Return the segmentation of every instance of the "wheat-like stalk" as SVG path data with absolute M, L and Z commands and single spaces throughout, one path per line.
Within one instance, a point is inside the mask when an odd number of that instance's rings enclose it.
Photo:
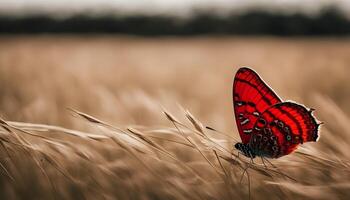
M 327 188 L 327 191 L 342 190 L 349 187 L 347 182 L 338 182 L 335 174 L 328 175 L 336 182 L 329 188 L 325 185 L 310 185 L 302 173 L 306 173 L 313 176 L 325 173 L 325 168 L 332 168 L 346 174 L 349 172 L 349 162 L 340 160 L 332 159 L 323 155 L 314 154 L 308 149 L 302 149 L 295 154 L 294 159 L 286 164 L 286 160 L 272 162 L 267 160 L 267 165 L 256 159 L 253 164 L 250 160 L 237 155 L 236 151 L 231 148 L 233 141 L 228 135 L 213 128 L 206 127 L 188 111 L 183 112 L 191 126 L 176 119 L 171 113 L 164 111 L 165 117 L 169 122 L 169 127 L 152 129 L 148 127 L 129 127 L 124 130 L 82 112 L 71 110 L 78 116 L 100 131 L 92 133 L 69 129 L 57 126 L 1 120 L 1 152 L 0 170 L 3 175 L 2 182 L 5 187 L 1 190 L 4 196 L 13 195 L 13 198 L 22 198 L 21 194 L 28 192 L 34 188 L 25 184 L 30 178 L 35 183 L 34 187 L 40 188 L 40 197 L 49 198 L 83 198 L 87 199 L 96 198 L 143 198 L 147 199 L 160 198 L 222 199 L 245 198 L 262 198 L 261 194 L 268 196 L 271 191 L 274 197 L 279 197 L 283 198 L 298 195 L 311 198 L 317 189 Z

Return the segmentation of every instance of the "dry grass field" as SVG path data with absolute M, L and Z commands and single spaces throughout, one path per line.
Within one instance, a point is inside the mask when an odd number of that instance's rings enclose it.
M 350 40 L 331 38 L 212 38 L 143 38 L 120 36 L 1 36 L 0 41 L 0 185 L 0 199 L 221 199 L 350 199 L 350 117 Z M 249 66 L 256 70 L 271 87 L 285 100 L 293 100 L 316 109 L 315 116 L 325 123 L 321 129 L 321 136 L 319 142 L 303 144 L 294 154 L 270 161 L 266 168 L 257 157 L 251 166 L 248 159 L 236 158 L 238 152 L 231 147 L 239 138 L 234 120 L 231 95 L 232 79 L 239 66 Z M 217 129 L 211 131 L 207 126 Z

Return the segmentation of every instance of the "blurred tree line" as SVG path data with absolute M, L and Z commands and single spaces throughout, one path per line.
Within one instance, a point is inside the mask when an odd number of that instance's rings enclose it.
M 135 16 L 114 16 L 110 15 L 95 17 L 87 15 L 78 15 L 63 19 L 57 19 L 47 16 L 42 15 L 21 17 L 13 17 L 0 15 L 0 34 L 18 34 L 59 33 L 110 33 L 127 34 L 147 36 L 163 36 L 172 35 L 179 36 L 208 35 L 212 34 L 219 35 L 267 35 L 290 36 L 312 36 L 333 35 L 337 36 L 350 34 L 350 20 L 343 15 L 338 9 L 331 7 L 322 10 L 318 16 L 311 16 L 299 13 L 287 15 L 280 13 L 275 13 L 262 10 L 255 10 L 239 14 L 233 14 L 223 17 L 205 12 L 200 12 L 188 19 L 180 19 L 175 17 L 163 16 L 145 16 L 141 15 Z

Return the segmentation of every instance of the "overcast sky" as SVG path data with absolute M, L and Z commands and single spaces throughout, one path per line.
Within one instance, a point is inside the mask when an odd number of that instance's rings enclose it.
M 200 9 L 211 9 L 219 13 L 226 13 L 227 11 L 238 10 L 243 10 L 247 8 L 258 7 L 262 7 L 273 10 L 277 10 L 283 12 L 304 12 L 312 14 L 317 13 L 321 7 L 329 5 L 332 3 L 337 5 L 346 12 L 350 13 L 350 0 L 0 0 L 0 13 L 5 14 L 10 14 L 19 15 L 35 13 L 46 13 L 58 16 L 67 16 L 78 13 L 86 13 L 97 14 L 104 13 L 107 11 L 119 14 L 132 14 L 136 13 L 147 14 L 163 14 L 185 16 L 191 13 L 193 8 Z

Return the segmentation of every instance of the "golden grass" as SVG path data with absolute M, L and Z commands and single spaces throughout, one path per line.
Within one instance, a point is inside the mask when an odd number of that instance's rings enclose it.
M 348 81 L 350 41 L 330 39 L 221 38 L 207 38 L 179 39 L 175 38 L 149 39 L 125 37 L 92 37 L 80 38 L 67 37 L 1 37 L 0 56 L 1 111 L 0 130 L 0 199 L 250 199 L 348 199 L 350 195 L 350 158 L 349 154 L 350 132 L 348 128 L 350 108 L 349 104 L 350 90 Z M 237 158 L 237 152 L 232 146 L 239 138 L 234 124 L 231 97 L 232 77 L 240 65 L 253 66 L 283 99 L 292 99 L 315 109 L 316 116 L 325 123 L 322 127 L 320 140 L 316 143 L 303 144 L 294 154 L 266 162 L 267 169 L 258 157 L 251 165 L 250 160 L 242 157 Z

